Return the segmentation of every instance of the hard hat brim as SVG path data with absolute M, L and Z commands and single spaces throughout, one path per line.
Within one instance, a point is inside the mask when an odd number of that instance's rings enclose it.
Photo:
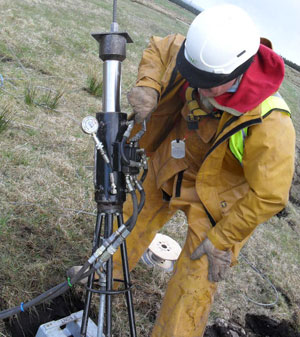
M 177 69 L 182 76 L 184 78 L 188 81 L 191 87 L 195 88 L 208 89 L 222 85 L 238 77 L 245 72 L 250 66 L 253 61 L 253 56 L 251 57 L 232 72 L 228 74 L 213 73 L 201 70 L 190 63 L 185 57 L 184 53 L 185 45 L 185 41 L 184 41 L 178 53 L 176 61 L 176 65 Z

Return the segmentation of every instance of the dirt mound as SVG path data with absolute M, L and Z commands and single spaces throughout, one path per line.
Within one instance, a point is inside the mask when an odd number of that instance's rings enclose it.
M 211 326 L 207 327 L 205 332 L 204 337 L 300 337 L 300 333 L 296 331 L 290 322 L 283 320 L 279 322 L 272 319 L 266 316 L 262 315 L 253 315 L 247 314 L 245 318 L 245 327 L 241 327 L 240 325 L 230 322 L 228 322 L 222 319 L 217 319 L 215 324 Z
M 300 337 L 300 333 L 297 332 L 293 327 L 291 323 L 285 320 L 278 322 L 266 316 L 251 315 L 249 313 L 246 317 L 246 328 L 250 329 L 259 336 L 285 337 Z

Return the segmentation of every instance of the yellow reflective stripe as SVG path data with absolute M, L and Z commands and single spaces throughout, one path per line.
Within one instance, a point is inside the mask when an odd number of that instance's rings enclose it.
M 270 111 L 275 109 L 282 110 L 283 110 L 290 114 L 290 110 L 288 106 L 279 93 L 277 93 L 274 95 L 269 97 L 264 101 L 262 102 L 261 107 L 261 115 L 262 117 Z
M 261 107 L 261 115 L 262 117 L 265 115 L 270 111 L 275 109 L 282 110 L 283 110 L 289 113 L 290 115 L 290 109 L 284 100 L 279 96 L 271 96 L 262 102 Z
M 233 154 L 242 165 L 242 163 L 244 148 L 245 138 L 247 135 L 248 128 L 244 128 L 236 133 L 230 137 L 229 141 L 229 145 L 230 149 Z
M 247 126 L 230 137 L 229 142 L 229 148 L 233 154 L 242 165 L 242 161 L 244 152 L 245 137 L 247 136 L 248 128 Z M 283 99 L 278 92 L 274 95 L 269 97 L 264 101 L 262 102 L 261 107 L 261 117 L 265 116 L 269 112 L 275 109 L 282 110 L 290 115 L 291 113 L 289 107 Z

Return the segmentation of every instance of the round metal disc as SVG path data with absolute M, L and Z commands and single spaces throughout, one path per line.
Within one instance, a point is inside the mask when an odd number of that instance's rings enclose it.
M 97 132 L 99 126 L 98 122 L 96 118 L 92 116 L 86 116 L 82 121 L 82 125 L 81 125 L 84 132 L 88 134 L 93 134 Z
M 146 264 L 148 266 L 153 267 L 155 266 L 163 269 L 168 272 L 171 272 L 173 269 L 175 261 L 165 260 L 157 258 L 148 248 L 145 253 L 143 255 L 141 259 L 145 265 Z
M 168 236 L 163 234 L 157 233 L 155 237 L 151 243 L 148 249 L 161 259 L 165 260 L 169 260 L 173 261 L 177 260 L 181 252 L 181 248 L 179 244 L 173 239 Z

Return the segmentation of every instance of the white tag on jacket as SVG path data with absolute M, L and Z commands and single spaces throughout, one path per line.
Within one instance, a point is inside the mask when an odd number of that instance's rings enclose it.
M 182 140 L 173 140 L 171 143 L 171 156 L 176 159 L 180 159 L 185 157 L 185 142 Z

